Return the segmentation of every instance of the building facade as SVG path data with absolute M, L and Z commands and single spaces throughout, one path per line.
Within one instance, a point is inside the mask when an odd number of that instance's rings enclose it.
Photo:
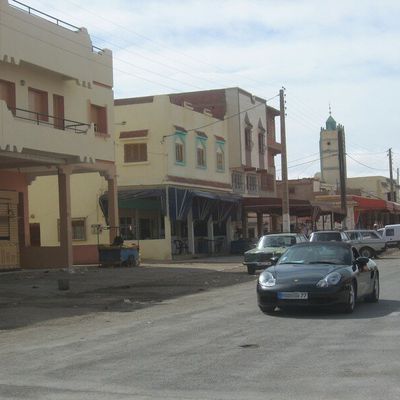
M 172 95 L 165 95 L 115 100 L 115 118 L 120 130 L 116 132 L 116 159 L 118 167 L 119 183 L 120 233 L 126 241 L 140 242 L 142 258 L 152 258 L 171 259 L 174 255 L 219 252 L 226 250 L 231 240 L 231 221 L 238 216 L 239 197 L 232 194 L 231 177 L 229 167 L 229 154 L 226 121 L 215 117 L 209 109 L 196 110 L 187 100 L 177 105 Z
M 59 266 L 70 267 L 73 262 L 71 203 L 71 175 L 92 172 L 100 174 L 107 180 L 110 207 L 109 214 L 112 221 L 118 218 L 116 203 L 116 180 L 114 158 L 114 146 L 111 131 L 113 116 L 113 95 L 112 56 L 110 51 L 98 49 L 93 46 L 87 31 L 32 9 L 19 2 L 0 0 L 0 230 L 0 268 L 38 267 Z M 57 228 L 59 241 L 56 246 L 42 246 L 41 234 L 45 220 L 38 221 L 37 217 L 54 205 L 57 210 L 57 219 L 53 222 Z M 49 190 L 34 194 L 34 184 L 44 176 L 50 178 Z

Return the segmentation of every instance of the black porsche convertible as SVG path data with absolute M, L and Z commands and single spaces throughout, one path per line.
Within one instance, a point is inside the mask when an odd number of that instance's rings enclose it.
M 286 250 L 274 266 L 269 267 L 260 274 L 257 285 L 258 306 L 264 313 L 272 313 L 276 307 L 283 308 L 291 306 L 323 306 L 336 307 L 347 313 L 353 312 L 356 302 L 361 299 L 376 303 L 379 299 L 379 271 L 376 263 L 368 258 L 359 256 L 358 252 L 351 244 L 340 242 L 310 242 L 292 246 Z

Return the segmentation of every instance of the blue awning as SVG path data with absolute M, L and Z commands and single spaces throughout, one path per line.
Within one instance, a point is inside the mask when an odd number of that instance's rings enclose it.
M 168 192 L 169 215 L 171 219 L 181 221 L 186 220 L 191 208 L 193 211 L 193 219 L 198 220 L 206 220 L 212 215 L 215 222 L 221 222 L 225 220 L 230 216 L 235 220 L 240 219 L 241 207 L 241 197 L 234 194 L 223 194 L 199 190 L 169 187 Z M 131 189 L 118 191 L 118 204 L 119 208 L 136 208 L 137 200 L 144 199 L 160 199 L 160 208 L 163 215 L 166 213 L 166 192 L 164 188 L 155 188 L 153 189 Z M 108 201 L 107 194 L 103 194 L 99 200 L 100 206 L 106 218 L 108 217 Z

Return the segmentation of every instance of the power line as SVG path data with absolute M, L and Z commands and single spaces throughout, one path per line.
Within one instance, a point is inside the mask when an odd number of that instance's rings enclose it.
M 347 153 L 345 153 L 348 157 L 357 163 L 363 166 L 373 170 L 382 171 L 386 171 L 387 173 L 388 169 L 381 169 L 372 167 L 365 164 L 355 159 L 350 155 Z

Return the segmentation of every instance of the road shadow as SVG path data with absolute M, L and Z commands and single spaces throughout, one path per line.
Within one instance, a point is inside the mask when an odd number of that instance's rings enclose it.
M 349 319 L 362 319 L 381 318 L 394 313 L 400 313 L 400 301 L 394 300 L 381 299 L 378 303 L 368 303 L 363 301 L 357 302 L 355 309 L 352 314 L 347 314 L 334 309 L 324 308 L 304 307 L 293 307 L 282 309 L 277 308 L 273 315 L 273 316 L 281 318 L 307 319 L 325 319 L 329 320 L 336 319 L 340 320 Z
M 136 268 L 86 268 L 76 269 L 74 273 L 70 273 L 64 270 L 44 270 L 15 272 L 0 275 L 0 330 L 8 330 L 63 317 L 81 316 L 86 314 L 100 312 L 131 312 L 158 304 L 170 299 L 255 280 L 255 278 L 244 273 L 243 267 L 229 267 L 224 270 L 216 270 L 198 267 L 191 268 L 187 267 L 148 266 Z M 67 279 L 69 283 L 69 290 L 62 291 L 58 290 L 58 283 L 60 279 Z

